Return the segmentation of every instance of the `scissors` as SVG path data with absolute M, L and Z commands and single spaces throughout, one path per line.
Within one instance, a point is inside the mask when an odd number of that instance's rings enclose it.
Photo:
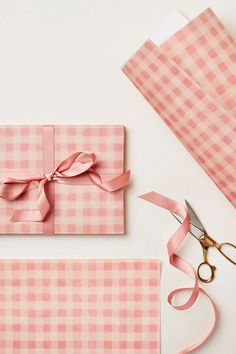
M 197 273 L 198 277 L 202 282 L 206 283 L 210 283 L 214 279 L 215 275 L 216 267 L 208 262 L 208 248 L 212 247 L 216 248 L 225 258 L 233 264 L 236 265 L 236 258 L 233 259 L 232 260 L 232 256 L 229 256 L 224 249 L 227 248 L 229 252 L 229 246 L 231 251 L 235 251 L 236 245 L 228 242 L 220 243 L 216 242 L 213 238 L 210 237 L 201 222 L 197 215 L 194 211 L 190 204 L 185 200 L 185 202 L 190 218 L 190 226 L 189 233 L 197 239 L 200 243 L 202 248 L 203 254 L 203 262 L 198 266 Z M 207 266 L 209 270 L 209 277 L 205 277 L 200 274 Z M 178 221 L 178 222 L 182 224 L 183 220 L 182 218 L 171 212 L 171 213 Z M 236 251 L 234 256 L 236 257 Z

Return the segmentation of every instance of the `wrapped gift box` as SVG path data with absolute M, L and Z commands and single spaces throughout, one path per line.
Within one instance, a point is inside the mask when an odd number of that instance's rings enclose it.
M 0 173 L 1 187 L 0 212 L 0 233 L 7 234 L 124 234 L 124 188 L 116 188 L 117 190 L 107 191 L 111 185 L 102 185 L 100 178 L 105 182 L 123 174 L 124 170 L 124 148 L 125 128 L 121 126 L 76 126 L 64 125 L 48 126 L 24 125 L 9 126 L 0 126 Z M 86 172 L 72 178 L 62 178 L 65 169 L 65 160 L 77 152 L 90 152 L 78 156 L 78 157 L 66 172 L 73 175 L 73 167 L 79 162 L 83 169 L 84 163 L 83 158 L 93 159 L 91 176 Z M 43 220 L 36 220 L 21 214 L 39 213 L 40 208 L 45 212 L 41 206 L 41 197 L 43 197 L 44 209 L 48 199 L 50 209 Z M 10 187 L 14 189 L 14 196 L 26 186 L 25 191 L 17 198 L 12 198 Z M 46 176 L 43 181 L 57 183 L 46 183 L 39 192 L 40 176 Z M 20 180 L 28 177 L 32 180 L 27 186 Z M 55 169 L 64 160 L 64 165 L 60 165 L 60 171 L 54 175 Z M 123 178 L 129 179 L 126 173 Z

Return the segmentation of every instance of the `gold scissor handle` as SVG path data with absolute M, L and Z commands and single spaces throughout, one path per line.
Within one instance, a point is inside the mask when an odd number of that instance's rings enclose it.
M 198 266 L 197 273 L 198 277 L 201 281 L 205 283 L 209 283 L 214 279 L 215 275 L 216 268 L 215 266 L 210 264 L 208 261 L 207 254 L 208 256 L 208 248 L 203 248 L 203 262 Z M 210 274 L 208 278 L 204 278 L 201 274 L 201 269 L 208 267 L 210 271 Z
M 208 262 L 208 251 L 209 247 L 216 247 L 220 252 L 220 245 L 214 240 L 209 236 L 207 234 L 203 234 L 199 240 L 199 241 L 202 247 L 203 255 L 203 262 L 198 266 L 197 273 L 200 280 L 205 283 L 209 283 L 214 279 L 215 275 L 216 267 Z M 210 274 L 208 278 L 204 278 L 201 274 L 201 270 L 204 266 L 204 268 L 208 267 L 210 271 Z
M 233 257 L 228 255 L 226 250 L 223 250 L 227 247 L 228 248 L 230 247 L 232 252 L 232 250 L 236 250 L 236 245 L 226 242 L 220 244 L 213 239 L 208 235 L 204 233 L 199 240 L 199 241 L 202 247 L 203 253 L 203 261 L 199 266 L 197 272 L 199 279 L 203 282 L 207 283 L 211 282 L 214 278 L 216 267 L 212 265 L 208 262 L 208 250 L 210 247 L 214 247 L 229 261 L 233 264 L 236 265 L 236 258 L 232 259 L 232 258 Z M 201 276 L 201 270 L 203 266 L 207 266 L 210 270 L 210 274 L 209 278 L 205 278 Z M 236 257 L 236 252 L 235 255 Z
M 230 247 L 232 252 L 232 250 L 236 250 L 236 245 L 233 244 L 228 242 L 223 242 L 225 243 L 217 244 L 217 248 L 220 253 L 229 261 L 233 264 L 236 265 L 236 252 L 234 258 L 235 259 L 232 259 L 233 257 L 228 255 L 226 250 L 223 249 L 227 247 L 229 249 Z

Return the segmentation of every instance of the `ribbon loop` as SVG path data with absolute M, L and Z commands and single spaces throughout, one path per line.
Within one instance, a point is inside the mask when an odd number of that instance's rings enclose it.
M 0 182 L 0 198 L 10 201 L 18 199 L 25 193 L 31 189 L 36 187 L 31 185 L 36 182 L 38 190 L 37 199 L 38 209 L 25 209 L 15 210 L 12 215 L 11 220 L 12 222 L 21 221 L 43 221 L 49 212 L 51 207 L 45 190 L 45 185 L 52 182 L 65 183 L 66 179 L 73 179 L 76 185 L 78 183 L 76 178 L 84 174 L 88 175 L 90 181 L 95 185 L 108 192 L 112 192 L 120 189 L 124 187 L 128 184 L 130 177 L 130 171 L 125 172 L 116 177 L 109 180 L 110 181 L 103 182 L 100 174 L 96 171 L 95 166 L 96 157 L 94 153 L 86 152 L 75 152 L 57 165 L 54 171 L 39 176 L 27 177 L 18 179 L 16 178 L 9 178 Z

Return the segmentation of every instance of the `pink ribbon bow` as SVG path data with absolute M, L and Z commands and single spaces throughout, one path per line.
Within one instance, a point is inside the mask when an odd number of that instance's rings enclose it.
M 70 184 L 79 184 L 78 178 L 79 178 L 86 173 L 90 181 L 105 191 L 112 192 L 122 188 L 129 183 L 130 171 L 122 173 L 118 176 L 107 181 L 103 182 L 100 175 L 94 167 L 96 158 L 95 153 L 75 152 L 67 158 L 59 163 L 55 169 L 51 173 L 47 173 L 43 175 L 29 177 L 23 173 L 22 178 L 8 178 L 2 181 L 1 184 L 0 197 L 10 201 L 20 198 L 23 194 L 32 189 L 38 188 L 37 195 L 37 199 L 38 209 L 25 209 L 15 210 L 12 215 L 11 220 L 12 222 L 21 221 L 37 221 L 35 222 L 43 221 L 51 209 L 45 188 L 47 184 L 52 182 Z

